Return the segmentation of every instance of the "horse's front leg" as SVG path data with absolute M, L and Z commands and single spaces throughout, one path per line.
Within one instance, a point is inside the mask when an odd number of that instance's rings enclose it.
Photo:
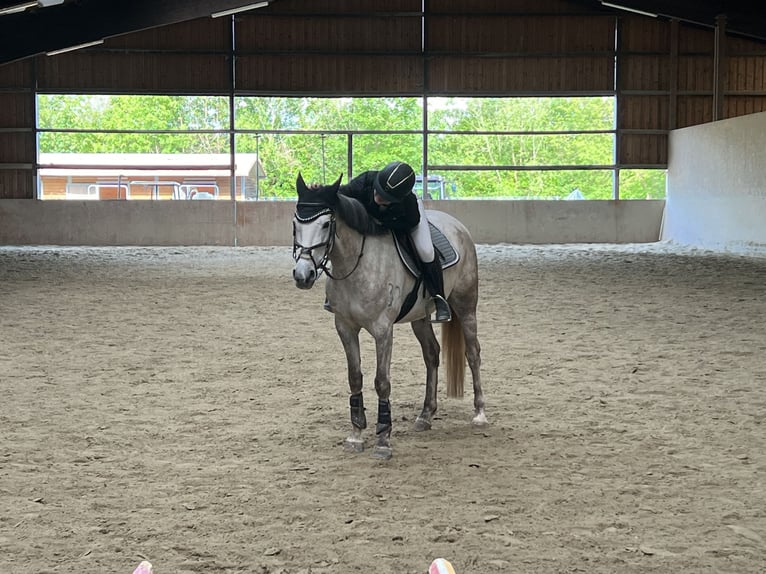
M 367 426 L 362 392 L 363 384 L 363 377 L 361 369 L 361 360 L 359 340 L 360 327 L 352 325 L 336 314 L 335 319 L 335 327 L 343 346 L 347 360 L 348 383 L 351 395 L 349 399 L 352 430 L 345 442 L 346 449 L 355 452 L 360 452 L 364 450 L 364 443 L 362 432 Z
M 373 453 L 373 457 L 385 460 L 391 459 L 393 453 L 390 441 L 391 436 L 392 424 L 390 398 L 390 368 L 393 340 L 393 326 L 391 325 L 382 333 L 373 335 L 376 342 L 376 358 L 377 362 L 375 382 L 375 387 L 378 397 L 378 415 L 376 429 L 376 441 Z

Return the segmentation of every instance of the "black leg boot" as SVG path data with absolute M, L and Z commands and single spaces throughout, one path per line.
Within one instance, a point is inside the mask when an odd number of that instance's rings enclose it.
M 426 287 L 432 296 L 432 300 L 435 305 L 435 316 L 430 322 L 437 323 L 446 322 L 451 320 L 451 311 L 448 303 L 444 295 L 443 278 L 441 266 L 437 258 L 433 262 L 423 263 L 423 276 Z

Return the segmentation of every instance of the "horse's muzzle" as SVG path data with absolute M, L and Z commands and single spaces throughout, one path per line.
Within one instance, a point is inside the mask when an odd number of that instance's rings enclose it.
M 316 269 L 307 265 L 303 266 L 299 264 L 293 270 L 293 277 L 296 287 L 303 289 L 311 289 L 316 281 L 318 275 Z

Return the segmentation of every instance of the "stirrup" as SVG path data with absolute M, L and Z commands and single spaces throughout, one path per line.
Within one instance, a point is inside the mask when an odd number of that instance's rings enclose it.
M 440 295 L 435 295 L 432 300 L 435 305 L 435 315 L 431 322 L 434 323 L 439 323 L 451 321 L 452 317 L 450 307 L 446 300 Z

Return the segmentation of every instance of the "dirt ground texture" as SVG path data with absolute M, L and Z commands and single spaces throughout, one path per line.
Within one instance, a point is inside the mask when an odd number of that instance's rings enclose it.
M 470 384 L 463 400 L 448 399 L 442 383 L 433 431 L 417 434 L 411 428 L 424 396 L 424 365 L 409 325 L 397 326 L 392 365 L 393 459 L 385 463 L 341 447 L 350 427 L 344 355 L 329 313 L 322 310 L 324 281 L 307 293 L 292 286 L 290 248 L 150 248 L 0 247 L 0 571 L 6 574 L 79 573 L 130 574 L 141 559 L 152 561 L 155 574 L 211 573 L 304 574 L 332 573 L 425 574 L 434 557 L 449 558 L 458 574 L 525 573 L 761 573 L 766 571 L 766 335 L 766 257 L 710 254 L 659 243 L 647 245 L 479 245 L 480 283 L 479 331 L 489 427 L 473 430 Z M 374 358 L 371 338 L 362 337 L 369 420 L 375 421 Z

